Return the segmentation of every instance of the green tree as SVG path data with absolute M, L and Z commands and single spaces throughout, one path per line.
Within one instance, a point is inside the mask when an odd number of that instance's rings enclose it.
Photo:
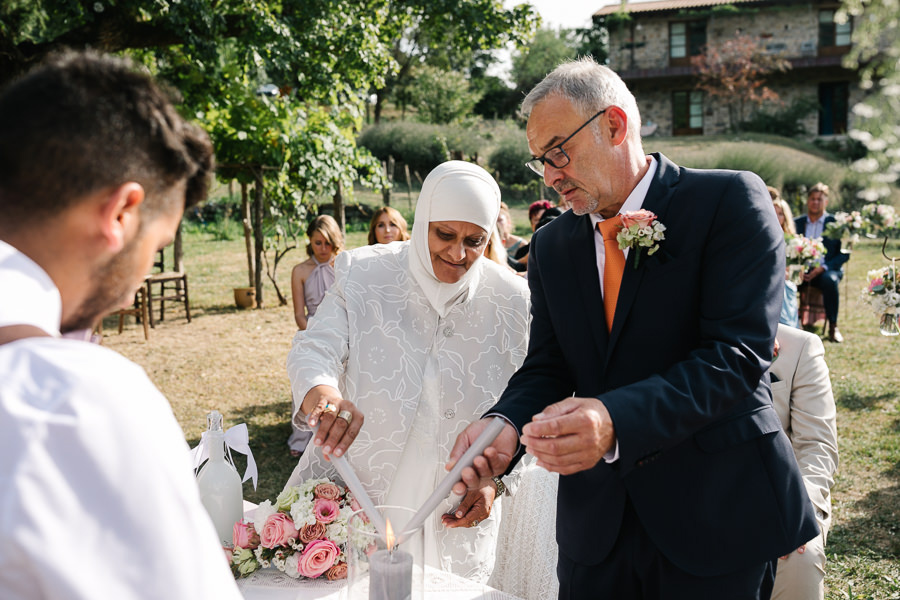
M 413 90 L 412 98 L 419 111 L 419 117 L 426 122 L 438 124 L 445 124 L 457 121 L 471 113 L 473 108 L 479 99 L 480 95 L 470 89 L 469 82 L 463 74 L 455 71 L 448 71 L 428 65 L 424 65 L 416 70 L 416 84 Z
M 852 49 L 844 64 L 850 68 L 859 68 L 862 87 L 869 92 L 863 101 L 852 108 L 856 121 L 848 135 L 864 144 L 869 154 L 853 164 L 853 168 L 867 178 L 867 188 L 861 192 L 861 198 L 871 203 L 895 194 L 900 171 L 900 130 L 897 125 L 900 120 L 900 39 L 897 35 L 898 18 L 897 3 L 891 0 L 844 0 L 842 9 L 836 14 L 835 21 L 853 18 Z
M 389 3 L 390 26 L 383 28 L 383 37 L 391 46 L 391 55 L 396 63 L 396 69 L 387 75 L 381 84 L 373 86 L 376 96 L 374 115 L 375 124 L 380 122 L 384 101 L 399 89 L 401 94 L 413 84 L 415 68 L 424 64 L 468 73 L 486 58 L 481 51 L 499 48 L 507 43 L 522 44 L 533 36 L 540 18 L 531 6 L 524 3 L 509 9 L 504 8 L 502 0 L 406 0 Z M 401 101 L 409 96 L 400 96 Z
M 513 54 L 512 61 L 512 76 L 516 86 L 516 90 L 522 94 L 526 94 L 551 71 L 561 63 L 576 57 L 579 43 L 573 30 L 563 29 L 558 30 L 542 28 L 538 30 L 534 38 L 527 47 Z

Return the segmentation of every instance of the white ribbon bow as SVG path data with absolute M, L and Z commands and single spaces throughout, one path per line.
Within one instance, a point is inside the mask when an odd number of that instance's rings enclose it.
M 252 478 L 254 489 L 256 489 L 258 473 L 254 458 L 249 446 L 249 436 L 246 424 L 241 423 L 232 427 L 225 431 L 225 440 L 226 451 L 230 449 L 247 456 L 247 465 L 242 481 L 243 483 Z M 195 471 L 208 459 L 209 451 L 206 432 L 203 432 L 199 444 L 190 451 Z M 229 451 L 228 459 L 233 464 Z

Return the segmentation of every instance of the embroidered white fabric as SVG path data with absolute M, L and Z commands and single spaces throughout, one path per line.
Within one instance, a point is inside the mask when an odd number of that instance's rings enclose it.
M 312 387 L 322 384 L 333 386 L 358 406 L 366 422 L 345 456 L 375 503 L 384 503 L 390 491 L 392 501 L 415 508 L 416 498 L 436 488 L 446 473 L 442 468 L 459 433 L 493 405 L 526 355 L 530 300 L 524 280 L 499 265 L 481 258 L 470 269 L 479 282 L 468 296 L 463 297 L 442 317 L 433 309 L 409 270 L 409 242 L 372 246 L 341 253 L 335 261 L 336 279 L 306 331 L 297 332 L 286 364 L 295 399 L 303 399 Z M 448 498 L 427 523 L 426 564 L 484 583 L 491 572 L 501 506 L 477 527 L 448 529 L 440 524 L 440 514 L 455 508 L 456 502 Z M 318 450 L 311 448 L 302 456 L 287 485 L 297 485 L 308 478 L 337 475 Z M 298 410 L 292 420 L 300 427 L 306 427 L 305 416 Z M 515 486 L 514 475 L 507 484 Z
M 555 533 L 556 501 L 559 476 L 535 465 L 535 459 L 527 454 L 522 460 L 518 490 L 514 495 L 504 500 L 504 517 L 501 522 L 495 566 L 487 585 L 527 600 L 541 600 L 558 597 L 559 584 L 556 573 L 558 550 Z

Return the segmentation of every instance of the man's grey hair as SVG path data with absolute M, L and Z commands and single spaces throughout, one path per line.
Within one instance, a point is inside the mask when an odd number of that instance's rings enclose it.
M 612 106 L 617 106 L 625 112 L 628 120 L 628 132 L 640 140 L 640 115 L 635 98 L 622 80 L 614 71 L 597 63 L 591 56 L 562 63 L 531 90 L 522 102 L 521 113 L 527 117 L 538 103 L 552 95 L 558 95 L 568 99 L 582 112 L 584 119 L 588 118 L 600 110 Z M 596 127 L 596 122 L 591 125 Z

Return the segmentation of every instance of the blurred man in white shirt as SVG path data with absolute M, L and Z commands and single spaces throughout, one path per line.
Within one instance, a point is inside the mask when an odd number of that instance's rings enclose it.
M 166 598 L 170 599 L 241 598 L 208 516 L 200 503 L 184 436 L 167 402 L 139 366 L 100 346 L 65 338 L 60 335 L 90 328 L 106 313 L 131 303 L 158 250 L 171 242 L 185 207 L 204 199 L 214 163 L 208 135 L 182 119 L 151 79 L 124 61 L 89 53 L 73 53 L 55 57 L 6 89 L 0 97 L 0 326 L 0 593 L 10 599 Z

